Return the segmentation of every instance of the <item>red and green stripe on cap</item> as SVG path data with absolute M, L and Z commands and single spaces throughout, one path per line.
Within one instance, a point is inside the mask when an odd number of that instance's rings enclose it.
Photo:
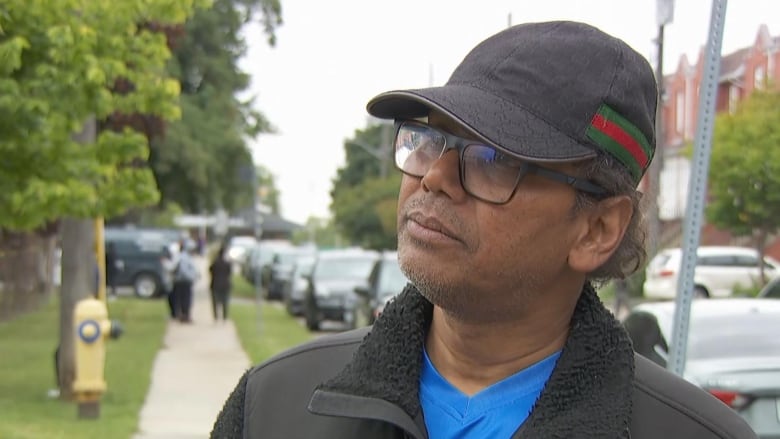
M 641 178 L 653 155 L 653 149 L 647 139 L 637 127 L 606 104 L 602 104 L 598 111 L 594 116 L 586 132 L 587 137 L 616 158 L 628 168 L 637 183 Z

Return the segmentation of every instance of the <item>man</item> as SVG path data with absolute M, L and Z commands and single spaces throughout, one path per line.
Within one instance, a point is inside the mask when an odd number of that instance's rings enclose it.
M 177 318 L 183 323 L 191 323 L 191 312 L 193 289 L 194 283 L 199 279 L 200 275 L 197 268 L 194 263 L 193 256 L 196 251 L 196 245 L 190 240 L 182 240 L 180 254 L 174 270 L 174 279 L 173 290 L 174 298 L 173 302 L 176 309 Z
M 588 25 L 569 22 L 519 24 L 490 37 L 471 51 L 443 87 L 382 93 L 368 103 L 369 114 L 396 120 L 395 161 L 403 175 L 398 202 L 398 260 L 411 283 L 385 310 L 372 328 L 324 337 L 273 358 L 244 374 L 217 420 L 211 435 L 216 438 L 713 438 L 755 438 L 754 434 L 738 415 L 706 393 L 634 353 L 626 332 L 597 298 L 591 283 L 622 277 L 639 267 L 645 255 L 637 186 L 654 153 L 654 119 L 657 95 L 652 69 L 642 57 L 624 43 Z

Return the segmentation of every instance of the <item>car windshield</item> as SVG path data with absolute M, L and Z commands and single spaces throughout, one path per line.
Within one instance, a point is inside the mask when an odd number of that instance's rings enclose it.
M 314 277 L 318 279 L 362 278 L 368 278 L 375 259 L 368 257 L 350 257 L 348 258 L 323 258 L 317 264 L 314 271 Z
M 379 281 L 379 297 L 383 297 L 389 295 L 394 295 L 400 292 L 406 285 L 408 281 L 401 269 L 397 260 L 386 260 L 383 263 Z
M 276 263 L 284 265 L 291 265 L 295 264 L 295 261 L 308 254 L 304 251 L 283 251 L 276 253 L 275 260 Z
M 238 237 L 234 237 L 230 240 L 229 247 L 235 247 L 250 248 L 256 245 L 257 241 L 254 237 L 236 236 Z
M 295 263 L 294 271 L 297 275 L 302 276 L 308 275 L 312 272 L 314 265 L 314 260 L 307 258 L 299 258 Z
M 780 315 L 768 313 L 755 313 L 751 314 L 700 318 L 692 322 L 687 355 L 690 360 L 722 358 L 754 357 L 777 356 L 780 351 L 780 337 L 776 336 L 780 328 Z

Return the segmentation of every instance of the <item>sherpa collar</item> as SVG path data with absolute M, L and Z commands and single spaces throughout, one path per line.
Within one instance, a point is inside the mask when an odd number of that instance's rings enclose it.
M 555 369 L 529 417 L 514 437 L 551 438 L 628 438 L 631 411 L 632 381 L 634 373 L 634 356 L 628 336 L 617 321 L 605 308 L 590 285 L 585 285 L 571 320 L 570 334 Z M 418 388 L 425 334 L 430 322 L 433 306 L 410 284 L 385 310 L 356 352 L 351 362 L 336 376 L 319 387 L 323 390 L 385 400 L 398 406 L 414 419 L 420 414 Z

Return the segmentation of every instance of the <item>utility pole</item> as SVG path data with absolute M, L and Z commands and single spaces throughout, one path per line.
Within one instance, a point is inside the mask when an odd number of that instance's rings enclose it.
M 657 0 L 657 15 L 658 33 L 656 41 L 657 47 L 656 72 L 655 71 L 658 93 L 658 98 L 655 129 L 656 133 L 656 152 L 648 173 L 649 179 L 647 202 L 648 242 L 647 252 L 649 257 L 655 256 L 661 244 L 661 225 L 659 199 L 661 192 L 660 180 L 663 167 L 665 147 L 665 139 L 663 117 L 663 105 L 665 89 L 663 70 L 664 50 L 664 29 L 666 25 L 671 23 L 673 18 L 674 0 Z

